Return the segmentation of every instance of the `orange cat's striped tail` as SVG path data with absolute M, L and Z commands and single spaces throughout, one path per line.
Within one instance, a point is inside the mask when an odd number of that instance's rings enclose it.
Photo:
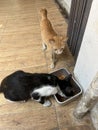
M 42 18 L 43 19 L 47 18 L 47 9 L 44 8 L 40 10 L 40 11 Z

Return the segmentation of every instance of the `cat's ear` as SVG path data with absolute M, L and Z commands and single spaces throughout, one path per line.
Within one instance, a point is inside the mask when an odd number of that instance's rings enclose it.
M 53 39 L 49 39 L 49 43 L 52 44 L 56 43 L 55 42 L 55 40 Z

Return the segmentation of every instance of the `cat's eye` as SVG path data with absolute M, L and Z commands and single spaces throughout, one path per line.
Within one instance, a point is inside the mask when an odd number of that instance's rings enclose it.
M 57 51 L 57 49 L 53 49 L 56 51 Z

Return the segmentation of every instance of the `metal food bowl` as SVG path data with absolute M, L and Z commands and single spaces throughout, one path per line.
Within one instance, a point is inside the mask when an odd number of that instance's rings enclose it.
M 58 104 L 64 105 L 70 102 L 75 99 L 82 94 L 82 89 L 80 85 L 72 75 L 71 81 L 70 79 L 71 84 L 74 89 L 74 95 L 70 97 L 66 97 L 65 99 L 65 97 L 61 97 L 61 96 L 57 94 L 55 95 L 54 96 L 55 99 Z M 60 79 L 64 79 L 64 78 L 71 73 L 67 72 L 69 71 L 67 70 L 63 68 L 58 70 L 57 70 L 53 72 L 50 73 L 56 76 Z

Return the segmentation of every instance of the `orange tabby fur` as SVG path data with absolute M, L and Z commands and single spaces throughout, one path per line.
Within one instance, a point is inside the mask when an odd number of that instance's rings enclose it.
M 63 36 L 57 34 L 54 30 L 50 21 L 47 17 L 47 11 L 46 9 L 42 9 L 40 10 L 41 16 L 42 17 L 40 23 L 41 33 L 43 44 L 42 42 L 44 51 L 47 47 L 47 46 L 52 49 L 51 50 L 52 56 L 51 54 L 52 61 L 51 68 L 54 68 L 55 60 L 55 54 L 61 54 L 63 52 L 65 45 L 65 43 L 67 39 L 67 37 L 63 37 Z

